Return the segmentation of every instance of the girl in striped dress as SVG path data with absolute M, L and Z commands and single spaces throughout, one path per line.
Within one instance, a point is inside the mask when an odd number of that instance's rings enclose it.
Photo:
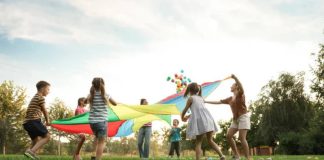
M 101 78 L 97 77 L 93 79 L 91 88 L 90 89 L 90 94 L 88 98 L 90 105 L 89 123 L 92 131 L 95 136 L 95 143 L 96 157 L 91 159 L 99 160 L 101 159 L 105 144 L 105 140 L 107 136 L 107 128 L 108 124 L 107 123 L 108 111 L 109 103 L 115 106 L 118 104 L 105 92 L 105 87 L 104 80 Z

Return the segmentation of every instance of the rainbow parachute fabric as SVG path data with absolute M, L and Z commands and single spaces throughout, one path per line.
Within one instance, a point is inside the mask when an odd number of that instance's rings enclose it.
M 179 115 L 184 108 L 186 103 L 186 98 L 183 97 L 184 91 L 169 96 L 156 104 L 150 105 L 122 105 L 112 106 L 108 108 L 107 127 L 107 137 L 122 137 L 127 136 L 138 130 L 141 126 L 149 122 L 157 120 L 161 120 L 171 124 L 171 115 Z M 51 126 L 59 130 L 69 133 L 80 133 L 93 134 L 90 127 L 88 119 L 89 117 L 89 112 L 67 119 L 55 120 L 51 123 Z M 221 80 L 202 84 L 202 96 L 205 98 L 213 92 L 220 84 L 223 81 Z

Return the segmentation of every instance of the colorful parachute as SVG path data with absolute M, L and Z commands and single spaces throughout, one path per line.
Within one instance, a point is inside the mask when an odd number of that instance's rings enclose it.
M 184 91 L 169 96 L 156 104 L 150 105 L 140 105 L 128 106 L 124 105 L 112 106 L 108 109 L 107 125 L 108 125 L 107 135 L 110 137 L 120 137 L 127 136 L 138 130 L 143 124 L 157 120 L 161 120 L 171 124 L 171 115 L 179 115 L 182 110 L 185 108 L 186 98 L 183 97 Z M 56 129 L 70 133 L 81 133 L 92 134 L 88 120 L 89 113 L 85 113 L 68 119 L 56 120 L 52 122 L 52 127 L 56 128 Z M 222 80 L 211 82 L 202 84 L 202 93 L 203 97 L 206 97 L 214 91 L 220 84 Z
M 112 106 L 108 109 L 108 115 L 107 119 L 108 123 L 108 129 L 107 133 L 109 137 L 119 137 L 126 136 L 132 133 L 137 130 L 143 125 L 151 121 L 158 120 L 163 120 L 170 124 L 171 120 L 170 115 L 179 114 L 179 112 L 175 105 L 165 104 L 155 104 L 153 105 L 140 105 L 128 106 L 124 105 Z M 89 116 L 89 112 L 67 119 L 57 120 L 53 121 L 51 126 L 57 129 L 70 133 L 83 133 L 92 134 L 88 120 Z

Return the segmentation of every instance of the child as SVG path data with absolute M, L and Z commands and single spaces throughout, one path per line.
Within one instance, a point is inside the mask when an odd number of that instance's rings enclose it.
M 36 157 L 36 152 L 44 145 L 50 140 L 50 135 L 46 127 L 50 125 L 48 117 L 48 114 L 45 107 L 45 101 L 44 97 L 46 97 L 49 93 L 50 88 L 50 84 L 48 82 L 44 81 L 40 81 L 36 84 L 37 92 L 31 100 L 28 106 L 26 113 L 25 119 L 23 125 L 24 128 L 28 133 L 32 141 L 32 144 L 30 148 L 25 151 L 24 155 L 32 159 L 38 159 L 37 155 Z M 45 125 L 41 122 L 42 114 L 44 115 L 46 123 L 46 126 L 44 126 Z
M 149 158 L 150 139 L 151 138 L 152 128 L 152 122 L 150 122 L 145 124 L 139 129 L 138 138 L 138 144 L 139 154 L 140 158 Z M 140 101 L 140 105 L 148 105 L 148 103 L 146 99 L 142 98 Z
M 78 105 L 75 111 L 75 116 L 80 115 L 78 114 L 82 114 L 88 111 L 86 109 L 85 107 L 86 103 L 86 98 L 82 97 L 78 99 Z M 79 134 L 80 142 L 79 142 L 75 153 L 73 157 L 74 160 L 79 160 L 81 159 L 80 155 L 80 151 L 83 144 L 85 140 L 85 135 L 83 134 Z
M 186 135 L 188 139 L 196 139 L 196 145 L 195 149 L 196 153 L 196 160 L 200 160 L 201 151 L 201 147 L 203 136 L 205 135 L 207 136 L 207 140 L 208 142 L 211 146 L 218 154 L 219 155 L 221 160 L 225 160 L 225 156 L 222 153 L 217 144 L 213 141 L 213 137 L 214 133 L 218 130 L 211 114 L 207 109 L 204 104 L 204 100 L 201 96 L 201 87 L 199 87 L 197 83 L 192 83 L 190 84 L 189 84 L 185 92 L 184 97 L 190 96 L 187 101 L 186 106 L 182 112 L 181 115 L 182 121 L 186 122 L 188 118 L 189 120 L 187 128 Z M 191 112 L 191 116 L 184 116 L 190 107 Z
M 177 156 L 179 159 L 180 155 L 180 143 L 181 137 L 180 133 L 181 129 L 178 127 L 179 123 L 179 120 L 178 119 L 174 119 L 173 121 L 173 125 L 171 130 L 170 133 L 170 137 L 171 145 L 169 153 L 169 156 L 172 158 L 174 154 L 174 151 L 176 151 Z
M 234 79 L 236 83 L 234 83 L 231 87 L 231 92 L 233 92 L 233 96 L 227 98 L 223 100 L 217 101 L 205 101 L 205 103 L 216 104 L 226 104 L 230 105 L 233 115 L 233 121 L 227 133 L 227 138 L 234 153 L 234 159 L 236 160 L 240 160 L 239 155 L 234 139 L 233 141 L 233 136 L 238 130 L 239 134 L 239 138 L 242 144 L 245 156 L 247 159 L 251 159 L 249 155 L 249 147 L 247 142 L 246 139 L 247 132 L 250 128 L 250 118 L 247 112 L 247 108 L 245 103 L 245 99 L 244 92 L 242 85 L 236 76 L 232 74 L 232 75 L 229 77 Z
M 89 122 L 92 131 L 95 136 L 95 140 L 96 160 L 100 160 L 101 159 L 105 144 L 105 139 L 107 136 L 107 123 L 108 111 L 107 107 L 109 107 L 107 103 L 110 103 L 115 106 L 118 104 L 105 92 L 105 87 L 104 80 L 101 78 L 96 77 L 98 78 L 94 78 L 92 82 L 92 86 L 90 90 L 90 94 L 87 99 L 89 100 L 90 106 Z M 91 158 L 94 159 L 94 157 Z

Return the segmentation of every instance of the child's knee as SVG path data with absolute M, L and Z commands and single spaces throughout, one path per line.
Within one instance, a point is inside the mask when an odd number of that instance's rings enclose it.
M 82 141 L 85 141 L 86 138 L 85 135 L 81 135 L 80 138 Z
M 98 143 L 104 143 L 106 139 L 105 137 L 98 137 L 97 139 Z
M 233 137 L 233 135 L 227 134 L 226 135 L 227 140 L 228 139 L 232 139 Z
M 215 142 L 211 139 L 209 139 L 208 142 L 210 145 L 214 143 Z
M 51 137 L 49 133 L 47 133 L 44 138 L 49 141 Z
M 246 141 L 246 138 L 242 136 L 239 136 L 239 140 L 242 142 Z

